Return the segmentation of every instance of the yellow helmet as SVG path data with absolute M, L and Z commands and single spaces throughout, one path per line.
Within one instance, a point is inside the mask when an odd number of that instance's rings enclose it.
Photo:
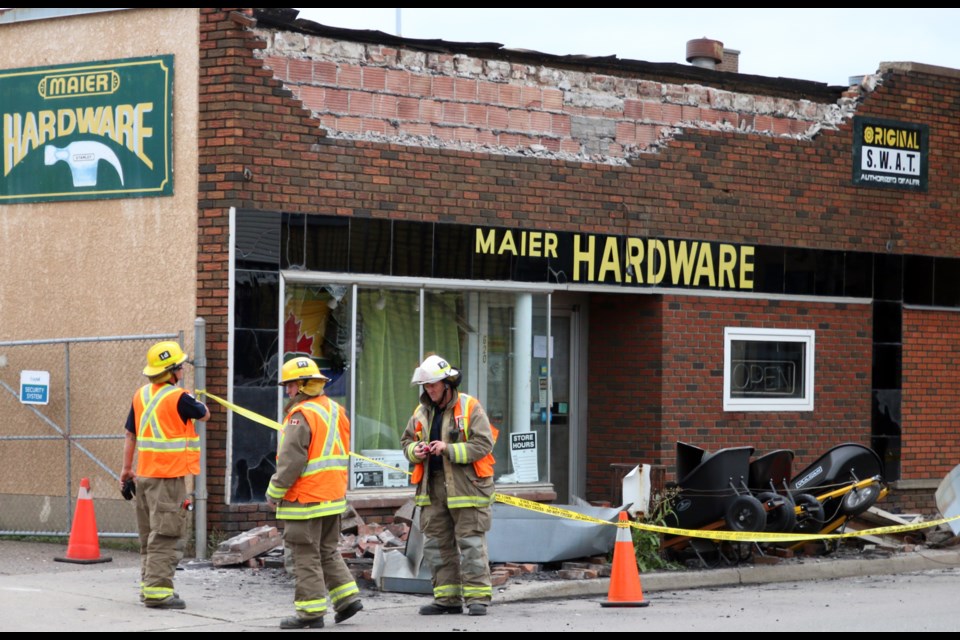
M 181 364 L 187 360 L 187 356 L 177 342 L 173 341 L 163 341 L 155 344 L 148 351 L 146 357 L 147 365 L 142 372 L 145 376 L 152 377 L 161 374 L 174 368 Z
M 454 368 L 444 359 L 437 355 L 432 355 L 423 360 L 419 367 L 415 370 L 411 381 L 411 385 L 419 385 L 436 382 L 447 379 L 451 379 L 451 383 L 455 384 L 459 382 L 460 372 Z
M 300 380 L 308 380 L 312 379 L 325 380 L 329 380 L 329 378 L 320 372 L 318 365 L 311 357 L 299 356 L 288 361 L 282 366 L 281 373 L 280 385 L 284 385 L 289 382 Z

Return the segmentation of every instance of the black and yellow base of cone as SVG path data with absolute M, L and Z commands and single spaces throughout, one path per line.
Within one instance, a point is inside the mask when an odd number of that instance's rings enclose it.
M 637 562 L 628 519 L 628 515 L 624 510 L 619 513 L 618 529 L 615 544 L 608 599 L 601 602 L 601 607 L 646 607 L 650 603 L 644 600 L 642 590 Z
M 112 561 L 112 557 L 102 557 L 100 553 L 97 528 L 92 499 L 90 495 L 90 484 L 88 478 L 82 478 L 66 554 L 62 557 L 55 557 L 54 561 L 84 564 L 104 563 Z

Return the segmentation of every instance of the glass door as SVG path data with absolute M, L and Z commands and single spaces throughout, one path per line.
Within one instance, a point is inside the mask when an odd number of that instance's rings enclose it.
M 582 448 L 577 444 L 581 440 L 577 389 L 579 382 L 578 369 L 573 363 L 577 361 L 579 353 L 577 334 L 579 314 L 576 306 L 551 307 L 549 327 L 547 321 L 546 308 L 538 308 L 534 314 L 534 337 L 531 387 L 533 391 L 532 426 L 543 446 L 540 463 L 547 468 L 546 478 L 553 486 L 558 504 L 571 504 L 574 496 L 581 497 Z

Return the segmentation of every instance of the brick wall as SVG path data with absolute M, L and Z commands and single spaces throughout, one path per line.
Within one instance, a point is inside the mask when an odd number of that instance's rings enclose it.
M 350 137 L 302 104 L 307 98 L 304 69 L 284 68 L 290 79 L 301 78 L 299 98 L 263 65 L 264 40 L 255 35 L 250 18 L 228 9 L 202 9 L 201 13 L 199 314 L 208 320 L 208 389 L 222 398 L 226 393 L 228 265 L 228 211 L 231 206 L 263 210 L 662 237 L 883 252 L 891 245 L 896 252 L 957 256 L 960 132 L 953 107 L 960 99 L 960 82 L 940 75 L 892 70 L 858 108 L 861 114 L 931 124 L 930 190 L 923 195 L 851 186 L 851 123 L 834 110 L 835 125 L 810 136 L 773 135 L 702 125 L 682 129 L 655 153 L 636 154 L 629 163 L 587 162 L 463 147 L 447 148 L 410 138 L 379 141 Z M 656 296 L 595 296 L 591 305 L 589 473 L 588 498 L 606 498 L 612 454 L 598 448 L 605 434 L 616 440 L 623 456 L 656 457 L 670 465 L 676 438 L 709 447 L 744 443 L 795 448 L 799 469 L 838 440 L 868 442 L 870 430 L 870 317 L 869 306 L 666 296 L 659 307 Z M 723 325 L 755 325 L 817 328 L 818 405 L 814 414 L 724 414 L 721 405 L 721 369 Z M 257 505 L 225 506 L 226 432 L 224 411 L 217 408 L 208 426 L 210 526 L 230 533 L 273 522 Z M 506 99 L 478 80 L 471 83 L 438 83 L 416 89 L 442 103 L 437 118 L 491 121 Z M 339 66 L 330 99 L 370 87 L 408 87 L 424 81 L 409 69 L 367 69 L 358 59 L 354 69 Z M 555 104 L 548 86 L 531 96 L 509 96 L 520 104 Z M 484 117 L 465 102 L 463 116 L 453 113 L 457 95 L 475 95 Z M 615 362 L 622 388 L 595 387 Z M 952 406 L 923 404 L 925 424 Z M 635 434 L 619 420 L 626 409 L 645 430 Z M 529 118 L 529 136 L 545 136 L 547 122 Z M 310 62 L 311 83 L 332 72 Z M 923 461 L 904 458 L 905 471 L 921 473 Z M 567 113 L 570 128 L 581 114 Z M 593 86 L 594 97 L 602 97 L 603 86 Z M 741 97 L 732 96 L 732 114 Z M 595 105 L 583 112 L 598 116 Z
M 481 147 L 494 153 L 537 153 L 569 159 L 616 163 L 663 146 L 686 128 L 705 128 L 791 137 L 811 137 L 824 128 L 833 128 L 843 110 L 849 114 L 860 91 L 854 88 L 840 105 L 754 94 L 740 95 L 725 89 L 614 74 L 595 69 L 583 70 L 440 51 L 401 49 L 393 45 L 335 40 L 324 36 L 257 28 L 267 46 L 256 54 L 333 135 L 471 150 Z M 720 70 L 737 71 L 739 52 L 728 50 Z
M 663 296 L 662 306 L 657 296 L 593 296 L 590 307 L 591 331 L 589 375 L 588 458 L 588 499 L 605 499 L 609 490 L 610 464 L 618 461 L 667 465 L 667 479 L 675 480 L 675 443 L 679 440 L 710 451 L 733 446 L 755 446 L 757 456 L 782 447 L 795 450 L 794 471 L 800 471 L 833 446 L 850 441 L 870 446 L 872 315 L 871 305 Z M 731 326 L 766 328 L 812 329 L 816 331 L 816 391 L 814 412 L 724 412 L 723 407 L 723 370 L 724 328 Z
M 960 461 L 960 443 L 957 438 L 960 422 L 960 313 L 948 311 L 905 309 L 903 315 L 902 381 L 903 388 L 902 415 L 902 459 L 901 470 L 903 479 L 944 478 Z
M 944 517 L 939 512 L 935 498 L 935 489 L 909 490 L 897 489 L 892 491 L 877 506 L 882 509 L 893 513 L 912 514 L 920 514 L 930 517 L 937 518 Z
M 589 402 L 585 441 L 586 449 L 587 500 L 610 500 L 611 481 L 616 473 L 611 464 L 629 462 L 659 464 L 664 457 L 661 449 L 663 442 L 660 408 L 662 400 L 663 322 L 661 296 L 637 296 L 593 295 L 589 304 L 590 327 L 589 362 L 587 376 Z

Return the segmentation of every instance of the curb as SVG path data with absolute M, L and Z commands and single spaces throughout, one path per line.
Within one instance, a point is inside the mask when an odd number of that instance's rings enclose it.
M 642 591 L 651 592 L 745 585 L 841 578 L 861 576 L 901 574 L 934 569 L 954 568 L 960 566 L 960 550 L 925 550 L 879 558 L 821 558 L 787 561 L 774 565 L 745 565 L 737 567 L 692 571 L 658 572 L 641 575 Z M 609 594 L 610 578 L 591 579 L 570 581 L 561 580 L 520 582 L 501 587 L 494 597 L 494 602 L 513 602 L 570 597 L 579 597 Z

